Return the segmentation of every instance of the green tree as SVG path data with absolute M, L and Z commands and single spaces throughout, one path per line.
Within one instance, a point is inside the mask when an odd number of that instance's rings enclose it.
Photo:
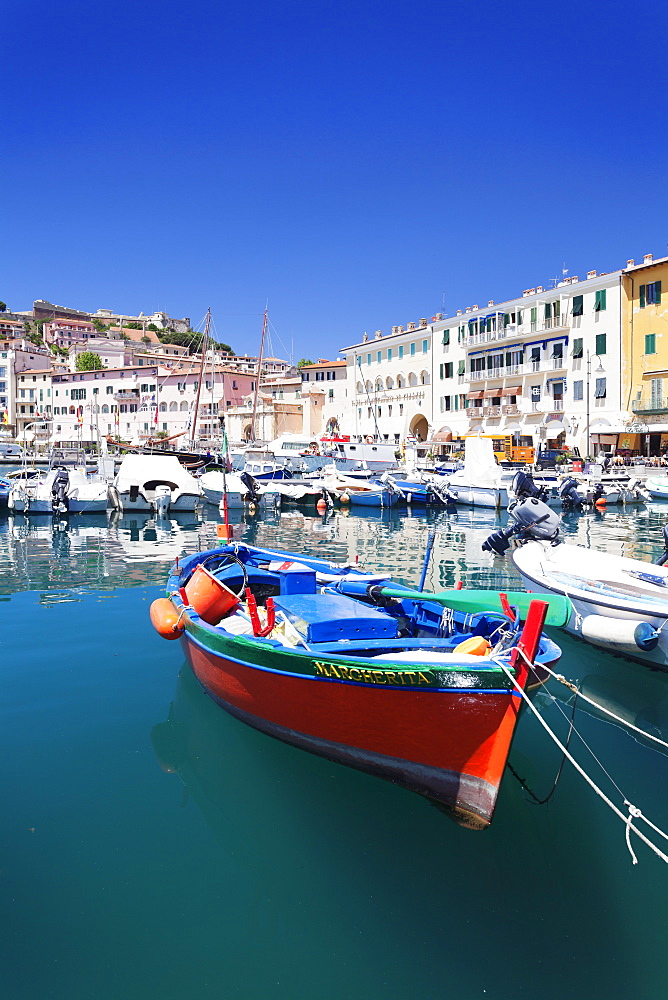
M 148 324 L 147 329 L 152 332 L 158 333 L 159 331 L 158 327 L 154 324 L 150 323 L 152 324 Z
M 104 324 L 102 321 L 96 318 L 92 318 L 91 321 L 94 326 L 98 332 L 104 332 L 108 330 L 109 326 Z
M 4 313 L 7 309 L 7 306 L 5 302 L 1 301 L 0 302 L 0 312 Z
M 98 370 L 102 368 L 102 361 L 98 353 L 89 351 L 85 351 L 77 355 L 76 360 L 76 369 L 79 371 L 85 371 Z
M 130 322 L 124 324 L 124 328 L 131 329 L 140 330 L 142 329 L 142 325 L 138 322 Z
M 314 363 L 311 359 L 303 358 L 301 359 L 300 359 L 297 365 L 298 368 L 304 367 L 305 365 L 309 365 Z

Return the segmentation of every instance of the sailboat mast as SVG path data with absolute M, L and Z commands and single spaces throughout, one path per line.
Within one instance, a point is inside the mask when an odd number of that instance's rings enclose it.
M 267 311 L 265 308 L 264 315 L 258 363 L 256 382 L 254 393 L 253 406 L 251 424 L 251 440 L 255 442 L 255 429 L 257 408 L 258 396 L 265 338 L 267 326 Z
M 209 334 L 211 317 L 210 308 L 209 308 L 206 315 L 206 319 L 201 348 L 201 359 L 194 413 L 191 438 L 193 449 L 195 445 L 196 429 L 198 414 L 198 410 L 204 369 L 206 346 L 207 346 Z

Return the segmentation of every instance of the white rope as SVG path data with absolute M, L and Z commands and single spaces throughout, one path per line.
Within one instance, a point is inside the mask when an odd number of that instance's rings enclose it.
M 668 863 L 668 857 L 640 830 L 631 822 L 635 818 L 641 818 L 666 839 L 668 837 L 645 818 L 640 810 L 625 799 L 624 804 L 628 806 L 628 817 L 611 801 L 569 752 L 542 717 L 508 668 L 500 659 L 496 658 L 495 661 L 511 681 L 513 685 L 550 737 L 560 749 L 564 755 L 594 791 L 622 821 L 626 826 L 626 840 L 634 865 L 638 862 L 630 844 L 630 833 L 631 829 L 663 862 Z M 528 658 L 521 653 L 528 664 Z
M 549 673 L 551 677 L 571 690 L 580 698 L 611 718 L 649 740 L 652 740 L 668 750 L 668 743 L 661 739 L 641 729 L 636 726 L 587 696 L 575 684 L 564 677 L 564 675 L 555 673 L 547 665 L 542 665 L 542 669 L 545 669 Z

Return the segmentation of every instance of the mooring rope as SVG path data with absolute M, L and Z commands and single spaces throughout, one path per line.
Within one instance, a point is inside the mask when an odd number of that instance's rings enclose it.
M 573 766 L 595 792 L 626 826 L 626 842 L 634 865 L 638 862 L 630 842 L 630 832 L 632 831 L 660 858 L 668 864 L 668 856 L 663 852 L 633 823 L 633 819 L 642 819 L 657 833 L 668 841 L 668 836 L 645 817 L 640 809 L 632 804 L 621 792 L 618 786 L 613 782 L 624 799 L 624 804 L 628 809 L 628 816 L 616 806 L 576 760 L 548 725 L 534 706 L 505 663 L 499 658 L 494 658 L 499 666 L 509 679 L 523 700 L 529 707 L 541 725 Z M 520 649 L 520 653 L 529 667 L 534 666 Z M 586 742 L 578 733 L 585 746 Z
M 668 742 L 641 729 L 604 706 L 584 694 L 580 688 L 561 674 L 556 673 L 543 664 L 541 669 L 545 669 L 550 675 L 554 679 L 565 686 L 583 700 L 614 720 L 637 733 L 641 736 L 656 743 L 668 750 Z

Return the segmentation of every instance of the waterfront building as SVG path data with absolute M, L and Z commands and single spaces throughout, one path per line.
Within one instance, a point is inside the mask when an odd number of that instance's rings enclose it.
M 624 404 L 630 413 L 626 433 L 619 438 L 618 446 L 620 450 L 650 456 L 664 455 L 668 449 L 668 256 L 656 260 L 649 253 L 637 266 L 634 260 L 629 260 L 622 276 L 623 302 L 623 332 L 624 344 L 622 374 Z
M 60 348 L 68 349 L 74 346 L 84 350 L 88 350 L 89 341 L 99 336 L 94 325 L 90 321 L 70 318 L 56 318 L 42 324 L 42 336 L 46 345 L 54 344 Z
M 378 441 L 398 444 L 410 437 L 423 442 L 428 439 L 433 425 L 433 404 L 432 397 L 434 354 L 432 344 L 435 328 L 422 318 L 418 323 L 410 322 L 405 329 L 401 326 L 392 327 L 392 333 L 384 337 L 378 330 L 371 340 L 366 334 L 361 342 L 346 347 L 341 350 L 346 362 L 347 404 L 340 423 L 340 432 L 359 440 L 370 438 Z
M 347 364 L 345 360 L 330 361 L 326 359 L 319 359 L 314 363 L 302 366 L 299 370 L 301 381 L 301 395 L 303 402 L 303 434 L 310 436 L 330 436 L 344 433 L 348 400 Z

